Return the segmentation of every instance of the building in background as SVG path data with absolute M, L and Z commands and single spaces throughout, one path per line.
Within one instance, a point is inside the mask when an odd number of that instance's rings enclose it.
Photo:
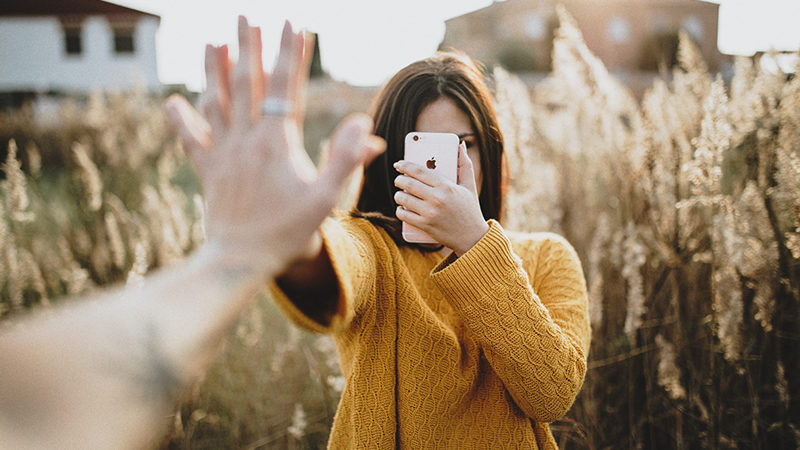
M 698 45 L 711 70 L 719 70 L 725 58 L 719 51 L 717 45 L 718 15 L 719 5 L 696 0 L 538 0 L 507 0 L 446 21 L 445 37 L 441 47 L 460 49 L 489 66 L 500 65 L 509 70 L 519 72 L 545 72 L 550 70 L 553 35 L 557 25 L 556 4 L 560 2 L 575 19 L 584 36 L 588 47 L 613 73 L 654 72 L 663 67 L 671 67 L 675 62 L 679 29 L 684 29 Z
M 22 98 L 43 94 L 83 94 L 95 90 L 128 90 L 141 87 L 150 90 L 161 90 L 157 72 L 155 35 L 160 22 L 159 16 L 98 0 L 3 0 L 0 6 L 0 90 L 4 95 L 4 103 L 16 103 Z

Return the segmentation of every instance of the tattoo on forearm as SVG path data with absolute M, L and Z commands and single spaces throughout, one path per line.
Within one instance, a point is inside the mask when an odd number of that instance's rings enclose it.
M 152 395 L 159 398 L 170 400 L 175 396 L 180 386 L 180 379 L 178 371 L 170 362 L 162 350 L 163 344 L 159 336 L 158 327 L 152 321 L 147 324 L 144 337 L 145 341 L 145 370 L 142 376 L 142 386 L 147 388 Z
M 241 283 L 245 279 L 252 274 L 252 269 L 245 267 L 227 267 L 220 270 L 219 272 L 221 275 L 223 285 L 228 288 L 234 287 L 237 283 Z
M 173 401 L 180 387 L 180 380 L 179 373 L 170 362 L 162 350 L 163 346 L 158 328 L 154 321 L 149 321 L 144 327 L 140 342 L 132 347 L 128 359 L 109 368 L 112 372 L 111 377 L 127 384 L 130 388 L 132 395 L 146 403 L 165 403 Z
M 180 366 L 180 361 L 172 361 L 164 349 L 170 346 L 164 340 L 163 333 L 156 320 L 150 319 L 141 329 L 135 351 L 130 352 L 131 363 L 123 363 L 124 371 L 129 373 L 126 377 L 137 392 L 145 401 L 154 401 L 169 402 L 175 399 L 185 379 L 185 372 L 188 368 Z M 232 296 L 239 296 L 246 293 L 242 288 L 241 283 L 249 278 L 251 270 L 245 267 L 229 267 L 216 272 L 213 278 L 222 288 L 209 288 L 208 292 L 213 292 L 230 300 Z M 221 334 L 231 325 L 224 322 L 224 317 L 236 318 L 236 316 L 220 312 L 214 316 L 221 322 L 197 324 L 197 336 L 200 340 L 194 343 L 195 347 L 191 351 L 198 351 L 197 355 L 179 355 L 181 360 L 187 357 L 187 361 L 211 348 L 220 342 Z M 227 304 L 238 303 L 234 301 Z

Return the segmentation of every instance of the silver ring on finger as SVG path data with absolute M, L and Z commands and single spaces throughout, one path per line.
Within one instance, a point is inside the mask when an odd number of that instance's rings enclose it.
M 261 107 L 261 111 L 264 116 L 274 115 L 275 116 L 288 116 L 293 114 L 294 110 L 293 102 L 284 98 L 272 97 L 268 97 L 263 100 Z

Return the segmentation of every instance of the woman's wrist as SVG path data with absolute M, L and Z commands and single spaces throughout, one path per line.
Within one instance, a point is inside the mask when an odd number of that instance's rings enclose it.
M 489 231 L 489 227 L 488 223 L 484 221 L 480 226 L 477 226 L 457 245 L 452 248 L 454 252 L 457 256 L 461 256 L 468 251 L 483 238 L 484 235 Z
M 330 256 L 322 242 L 321 234 L 317 233 L 319 239 L 312 242 L 318 243 L 312 256 L 297 260 L 284 269 L 275 278 L 276 284 L 300 311 L 317 323 L 326 326 L 330 325 L 332 318 L 338 311 L 339 283 Z

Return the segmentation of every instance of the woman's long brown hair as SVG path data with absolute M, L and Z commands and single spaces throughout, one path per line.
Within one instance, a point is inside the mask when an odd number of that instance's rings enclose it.
M 503 173 L 503 139 L 497 121 L 489 90 L 483 78 L 484 74 L 480 67 L 463 54 L 451 52 L 441 52 L 431 57 L 411 64 L 400 71 L 385 85 L 378 95 L 374 104 L 372 114 L 375 125 L 375 134 L 386 140 L 387 150 L 364 169 L 363 185 L 353 216 L 366 218 L 375 224 L 386 229 L 399 245 L 410 245 L 401 238 L 401 222 L 395 217 L 396 205 L 393 194 L 398 190 L 393 183 L 397 174 L 392 165 L 397 161 L 403 159 L 405 134 L 415 130 L 417 119 L 423 108 L 439 98 L 446 97 L 454 101 L 470 119 L 480 150 L 480 165 L 483 180 L 479 197 L 480 207 L 485 218 L 499 220 L 502 209 Z

